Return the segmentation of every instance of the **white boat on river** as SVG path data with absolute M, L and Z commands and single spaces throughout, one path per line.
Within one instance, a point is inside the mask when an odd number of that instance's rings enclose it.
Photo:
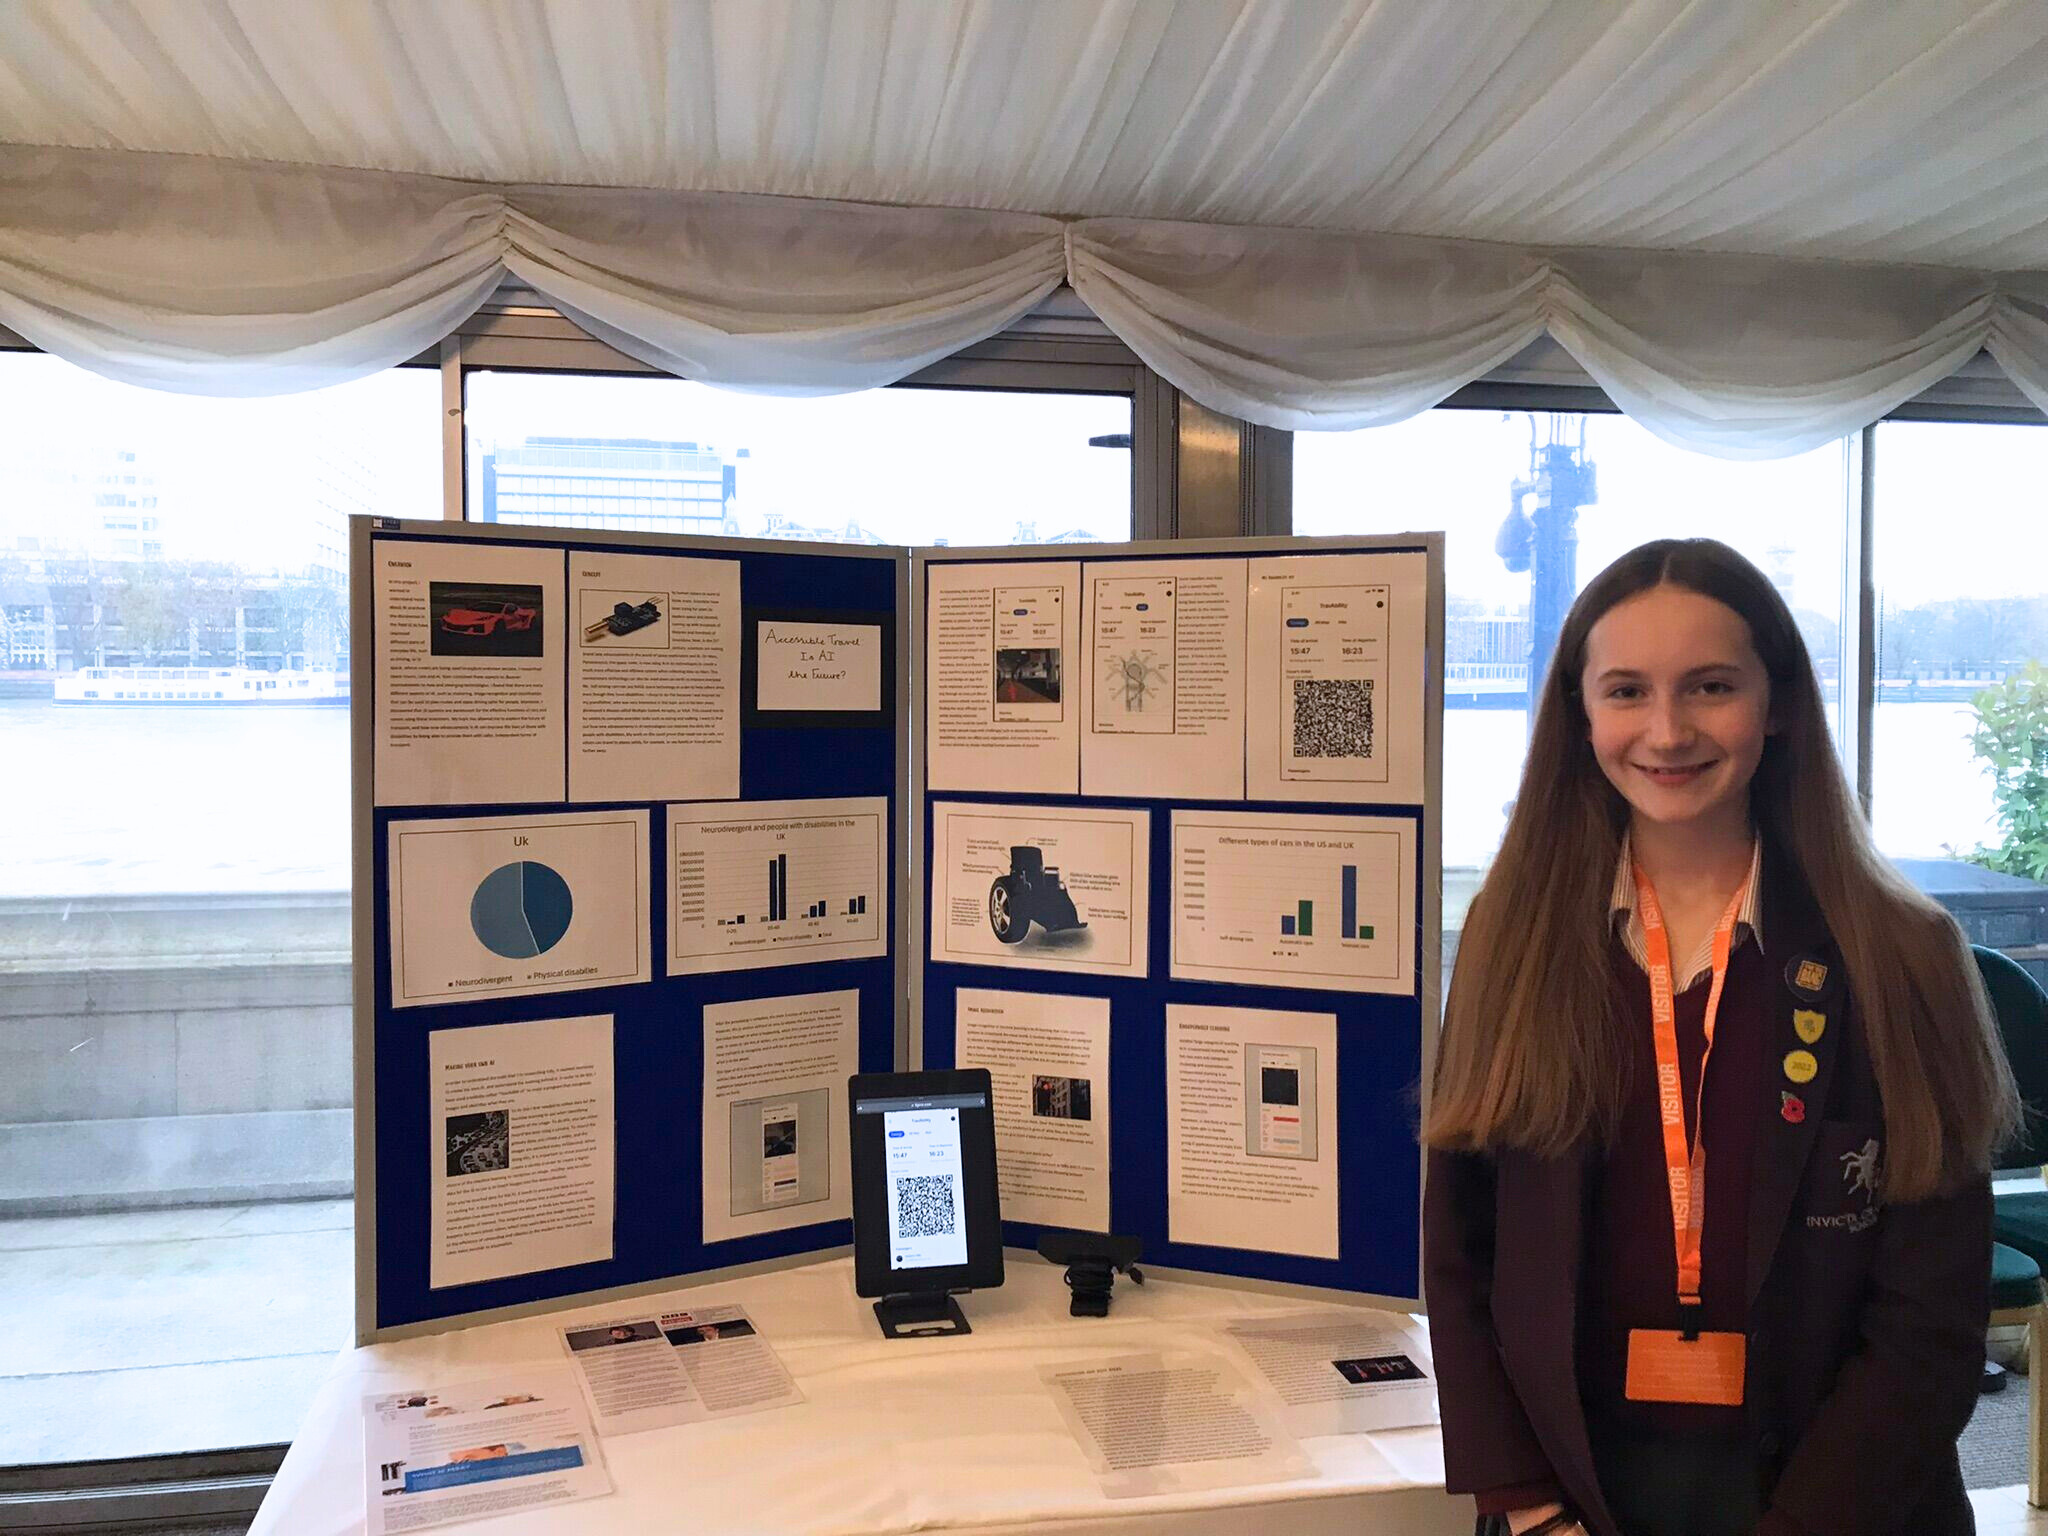
M 152 666 L 90 667 L 59 675 L 54 682 L 54 702 L 60 705 L 238 705 L 346 705 L 349 700 L 349 677 L 330 668 L 267 671 L 241 667 L 220 668 Z

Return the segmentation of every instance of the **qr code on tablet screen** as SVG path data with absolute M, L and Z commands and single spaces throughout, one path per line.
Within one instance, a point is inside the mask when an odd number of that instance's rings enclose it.
M 1371 759 L 1374 746 L 1374 679 L 1320 679 L 1298 678 L 1292 681 L 1294 710 L 1293 756 Z
M 955 1229 L 955 1210 L 951 1177 L 944 1175 L 930 1176 L 900 1176 L 895 1179 L 898 1235 L 903 1238 L 952 1234 Z

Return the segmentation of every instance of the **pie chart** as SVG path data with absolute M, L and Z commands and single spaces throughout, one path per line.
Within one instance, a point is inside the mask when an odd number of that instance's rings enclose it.
M 488 874 L 477 886 L 470 907 L 470 924 L 479 941 L 495 954 L 512 959 L 528 959 L 549 951 L 564 937 L 572 920 L 573 900 L 569 886 L 558 872 L 543 863 L 527 860 L 504 865 Z

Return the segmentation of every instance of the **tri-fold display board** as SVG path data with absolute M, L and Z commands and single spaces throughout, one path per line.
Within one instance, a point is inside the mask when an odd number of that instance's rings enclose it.
M 984 1066 L 993 1074 L 1006 1241 L 1028 1246 L 1045 1226 L 1137 1234 L 1156 1266 L 1412 1303 L 1419 1290 L 1418 1084 L 1424 1080 L 1439 934 L 1441 536 L 922 551 L 363 518 L 352 531 L 356 888 L 358 1335 L 365 1341 L 837 1253 L 851 1241 L 846 1080 L 853 1072 Z M 919 1219 L 948 1220 L 944 1191 L 918 1190 Z

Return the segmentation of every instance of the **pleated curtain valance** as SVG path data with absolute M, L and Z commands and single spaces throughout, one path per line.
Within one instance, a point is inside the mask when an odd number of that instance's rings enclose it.
M 1798 454 L 1873 421 L 1986 349 L 2034 404 L 2048 410 L 2048 275 L 1714 254 L 1535 248 L 1419 237 L 873 205 L 739 194 L 475 183 L 418 175 L 116 151 L 0 146 L 0 322 L 45 350 L 119 381 L 218 396 L 280 393 L 337 383 L 411 358 L 458 327 L 510 273 L 604 341 L 653 367 L 714 385 L 786 395 L 834 393 L 885 385 L 1012 324 L 1064 281 L 1153 369 L 1204 405 L 1290 430 L 1342 430 L 1391 423 L 1426 409 L 1548 331 L 1635 420 L 1677 445 L 1732 459 Z

